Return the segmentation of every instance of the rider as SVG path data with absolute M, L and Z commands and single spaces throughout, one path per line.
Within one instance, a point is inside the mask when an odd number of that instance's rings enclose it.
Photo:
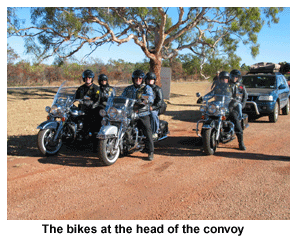
M 144 84 L 144 79 L 145 75 L 143 71 L 139 70 L 135 70 L 132 75 L 132 79 L 133 85 L 131 85 L 125 88 L 122 94 L 123 97 L 134 99 L 141 101 L 143 96 L 148 96 L 148 101 L 142 104 L 145 104 L 143 108 L 139 109 L 139 117 L 138 123 L 140 127 L 143 131 L 146 138 L 144 152 L 148 153 L 148 160 L 153 161 L 154 147 L 150 122 L 150 109 L 149 111 L 150 106 L 153 102 L 153 92 L 151 87 L 147 85 Z
M 231 80 L 230 75 L 227 71 L 223 71 L 219 74 L 219 78 L 220 80 L 225 79 L 225 83 L 226 82 L 228 81 L 229 85 L 229 88 L 226 90 L 228 91 L 230 96 L 233 97 L 233 98 L 229 105 L 229 118 L 233 123 L 235 127 L 235 130 L 239 145 L 239 149 L 242 150 L 246 150 L 246 148 L 243 141 L 243 130 L 241 124 L 241 119 L 239 118 L 239 114 L 238 110 L 239 108 L 238 104 L 239 104 L 237 100 L 235 100 L 236 98 L 236 87 L 235 83 L 231 83 Z M 215 87 L 211 92 L 214 91 L 216 92 L 217 88 L 220 88 L 216 86 Z
M 93 83 L 94 78 L 94 74 L 93 71 L 89 70 L 85 70 L 82 75 L 82 77 L 84 84 L 80 86 L 77 90 L 75 94 L 75 99 L 83 99 L 83 105 L 79 105 L 79 108 L 83 109 L 85 113 L 85 122 L 88 127 L 91 134 L 96 131 L 96 120 L 97 120 L 96 116 L 99 116 L 98 111 L 97 112 L 95 108 L 96 106 L 96 102 L 98 101 L 100 90 L 99 92 L 99 87 Z
M 100 108 L 105 108 L 107 104 L 108 97 L 112 96 L 111 95 L 115 96 L 116 94 L 115 89 L 109 85 L 108 80 L 108 79 L 107 75 L 103 74 L 100 74 L 98 78 L 99 87 L 100 91 L 99 98 L 99 104 Z
M 94 78 L 94 74 L 93 71 L 89 70 L 85 70 L 82 75 L 82 77 L 84 84 L 80 86 L 77 90 L 75 94 L 75 99 L 82 99 L 86 96 L 90 97 L 91 99 L 94 103 L 97 101 L 99 94 L 99 90 L 98 86 L 93 83 Z
M 208 96 L 212 96 L 215 94 L 222 94 L 226 92 L 231 92 L 225 94 L 230 95 L 232 94 L 231 91 L 229 83 L 230 75 L 227 71 L 223 71 L 219 73 L 219 75 L 217 81 L 213 82 L 211 87 L 211 91 L 204 96 L 206 98 L 208 98 Z M 203 98 L 204 97 L 200 96 L 197 101 L 198 104 L 203 102 Z
M 154 101 L 152 105 L 150 108 L 151 113 L 150 114 L 151 122 L 151 126 L 153 134 L 153 139 L 157 139 L 158 137 L 159 124 L 159 120 L 158 116 L 160 108 L 162 107 L 163 99 L 163 93 L 161 87 L 160 87 L 155 84 L 156 80 L 156 75 L 152 72 L 148 72 L 145 77 L 146 84 L 150 86 L 152 88 L 154 97 Z
M 218 71 L 217 70 L 216 75 L 213 79 L 213 82 L 211 88 L 212 90 L 217 83 L 218 83 L 219 79 L 219 77 L 220 71 Z
M 230 83 L 232 91 L 232 97 L 236 99 L 236 103 L 231 103 L 232 112 L 231 110 L 230 116 L 231 120 L 234 124 L 235 125 L 235 129 L 239 144 L 239 149 L 242 150 L 246 150 L 246 148 L 243 141 L 243 132 L 241 124 L 242 112 L 242 110 L 245 106 L 248 95 L 244 85 L 241 84 L 241 74 L 239 70 L 233 69 L 230 73 Z
M 237 106 L 237 110 L 239 114 L 239 118 L 242 118 L 242 109 L 245 107 L 248 96 L 245 86 L 242 84 L 241 83 L 242 78 L 241 73 L 239 70 L 235 69 L 230 72 L 230 84 L 232 89 L 233 95 L 234 98 L 238 99 L 239 103 Z
M 220 72 L 218 81 L 217 82 L 210 92 L 205 95 L 205 98 L 208 98 L 209 95 L 212 96 L 215 94 L 221 94 L 232 95 L 232 94 L 229 82 L 230 78 L 230 74 L 226 71 L 221 71 L 223 72 Z
M 217 85 L 216 84 L 212 91 L 207 94 L 206 94 L 204 98 L 208 98 L 208 96 L 212 96 L 215 94 L 223 94 L 235 98 L 235 87 L 231 84 L 229 71 L 228 73 L 227 71 L 222 71 L 219 75 L 219 81 Z M 229 105 L 229 119 L 233 122 L 235 129 L 236 135 L 238 139 L 239 147 L 240 150 L 246 150 L 246 148 L 243 141 L 243 130 L 241 125 L 241 121 L 239 117 L 239 113 L 237 109 L 238 103 L 237 101 L 232 100 Z

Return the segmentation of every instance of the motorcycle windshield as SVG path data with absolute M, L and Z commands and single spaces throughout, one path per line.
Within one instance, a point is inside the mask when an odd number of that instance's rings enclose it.
M 59 88 L 55 96 L 53 101 L 52 106 L 53 107 L 54 105 L 57 106 L 65 107 L 70 106 L 74 99 L 75 89 L 67 86 L 67 81 L 64 81 Z
M 113 98 L 112 107 L 113 107 L 122 112 L 127 114 L 127 116 L 131 115 L 135 101 L 136 100 L 124 97 L 118 96 L 120 97 L 117 97 Z
M 215 105 L 220 108 L 223 107 L 224 107 L 228 109 L 229 103 L 231 102 L 232 98 L 232 90 L 229 84 L 227 83 L 221 82 L 217 82 L 219 83 L 212 83 L 208 89 L 208 90 L 203 99 L 206 105 L 216 104 Z

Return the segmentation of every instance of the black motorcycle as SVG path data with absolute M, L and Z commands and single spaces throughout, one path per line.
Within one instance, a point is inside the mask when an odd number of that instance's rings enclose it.
M 214 89 L 209 91 L 204 97 L 201 97 L 200 93 L 197 93 L 197 97 L 200 97 L 198 103 L 204 101 L 200 108 L 201 118 L 197 123 L 196 130 L 198 136 L 202 138 L 204 152 L 208 155 L 212 155 L 214 154 L 219 143 L 226 143 L 232 141 L 236 135 L 233 122 L 229 120 L 229 115 L 230 111 L 238 105 L 240 99 L 238 96 L 234 98 L 231 96 L 231 92 L 228 85 L 224 86 L 226 87 L 221 86 L 221 88 Z M 246 114 L 242 114 L 242 116 L 240 116 L 242 128 L 244 131 L 248 126 L 248 117 Z
M 117 97 L 111 96 L 108 100 L 106 108 L 101 110 L 99 114 L 103 117 L 102 126 L 97 136 L 99 140 L 98 154 L 100 163 L 107 166 L 114 164 L 121 154 L 124 156 L 137 151 L 142 151 L 146 145 L 144 143 L 145 137 L 142 132 L 142 130 L 137 127 L 137 120 L 139 119 L 138 110 L 142 107 L 142 103 L 134 99 L 130 99 L 125 97 Z M 166 121 L 160 120 L 160 130 L 158 134 L 158 138 L 154 141 L 159 141 L 167 138 L 168 130 L 168 124 Z
M 40 129 L 37 142 L 38 148 L 43 155 L 54 155 L 58 153 L 63 143 L 69 144 L 78 141 L 83 141 L 88 140 L 92 137 L 94 137 L 94 140 L 97 133 L 91 131 L 90 125 L 85 121 L 86 117 L 86 113 L 90 108 L 91 101 L 89 97 L 84 97 L 84 99 L 78 100 L 74 99 L 75 90 L 66 86 L 66 81 L 61 84 L 55 96 L 51 107 L 47 106 L 45 109 L 48 114 L 47 120 L 39 125 L 36 129 Z M 78 101 L 78 107 L 73 104 Z M 100 122 L 97 129 L 100 130 Z

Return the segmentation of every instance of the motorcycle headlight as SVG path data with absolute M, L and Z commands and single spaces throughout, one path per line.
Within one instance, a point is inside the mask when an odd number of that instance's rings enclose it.
M 258 100 L 261 101 L 273 101 L 273 96 L 269 95 L 270 96 L 259 96 Z
M 57 113 L 60 114 L 64 113 L 64 107 L 62 110 L 62 107 L 58 105 L 57 108 Z
M 66 110 L 59 105 L 53 105 L 50 112 L 52 113 L 50 114 L 57 115 L 58 114 L 59 115 L 64 113 L 65 111 Z
M 58 109 L 58 106 L 57 105 L 53 105 L 51 109 L 51 113 L 54 114 L 56 114 Z
M 206 106 L 201 106 L 200 108 L 200 112 L 204 112 L 202 113 L 206 112 Z
M 215 104 L 212 104 L 208 106 L 208 110 L 209 114 L 215 114 L 218 108 L 217 107 Z
M 103 117 L 107 115 L 107 112 L 103 109 L 102 108 L 99 112 L 100 116 L 101 116 Z
M 51 109 L 49 106 L 46 106 L 45 109 L 46 112 L 50 113 Z
M 115 119 L 116 118 L 118 114 L 118 110 L 115 108 L 113 107 L 108 110 L 108 115 L 111 119 Z

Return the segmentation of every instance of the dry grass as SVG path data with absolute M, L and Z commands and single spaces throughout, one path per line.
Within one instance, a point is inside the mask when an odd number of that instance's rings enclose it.
M 53 99 L 57 89 L 38 89 L 7 89 L 7 127 L 8 149 L 8 155 L 18 155 L 23 153 L 21 152 L 30 152 L 36 149 L 36 136 L 38 132 L 36 128 L 39 124 L 46 120 L 47 114 L 45 111 L 45 106 L 51 106 Z M 196 92 L 204 93 L 209 82 L 202 82 L 180 83 L 175 82 L 171 84 L 171 94 L 166 114 L 162 116 L 162 119 L 168 121 L 171 129 L 171 123 L 176 124 L 182 121 L 185 122 L 194 122 L 198 119 L 197 114 L 198 106 L 196 103 Z

